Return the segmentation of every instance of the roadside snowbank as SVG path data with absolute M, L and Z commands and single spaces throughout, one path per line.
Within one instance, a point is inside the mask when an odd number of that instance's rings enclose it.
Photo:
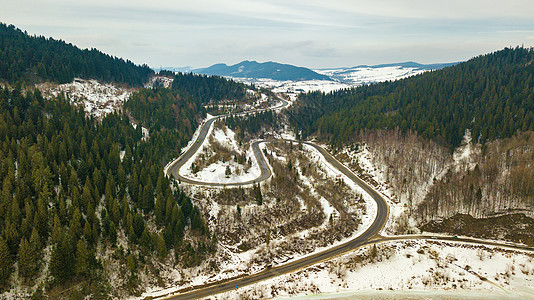
M 324 298 L 395 297 L 406 297 L 418 299 L 424 299 L 442 294 L 447 290 L 447 298 L 454 294 L 469 296 L 478 295 L 485 299 L 489 297 L 501 298 L 522 299 L 534 297 L 534 274 L 533 257 L 531 253 L 499 250 L 493 247 L 479 246 L 442 242 L 418 240 L 410 241 L 391 242 L 365 247 L 330 261 L 309 267 L 296 273 L 288 274 L 237 290 L 217 295 L 217 299 L 263 298 L 297 296 L 303 298 L 313 294 L 320 299 Z

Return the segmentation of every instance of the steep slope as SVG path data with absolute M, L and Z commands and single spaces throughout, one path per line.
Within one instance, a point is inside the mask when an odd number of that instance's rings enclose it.
M 522 48 L 506 49 L 478 57 L 457 65 L 394 82 L 382 83 L 328 94 L 314 93 L 302 95 L 289 114 L 293 125 L 305 135 L 314 135 L 349 153 L 352 158 L 347 160 L 357 171 L 363 160 L 371 163 L 374 180 L 386 185 L 400 208 L 397 214 L 393 213 L 392 232 L 407 234 L 418 230 L 415 226 L 428 230 L 533 243 L 533 234 L 513 232 L 518 228 L 530 228 L 534 214 L 534 190 L 532 186 L 534 175 L 534 138 L 534 50 Z M 505 225 L 491 231 L 486 223 L 496 221 L 495 216 Z M 469 219 L 471 231 L 461 229 L 466 219 L 465 214 L 475 219 Z M 424 227 L 428 222 L 448 219 L 444 223 L 434 222 Z
M 154 73 L 147 65 L 139 66 L 127 60 L 105 54 L 95 49 L 81 49 L 69 43 L 40 36 L 31 36 L 13 26 L 0 23 L 0 81 L 33 83 L 44 81 L 50 81 L 58 83 L 65 83 L 70 82 L 76 77 L 87 79 L 96 79 L 101 81 L 136 86 L 141 86 L 148 81 L 149 77 Z
M 126 114 L 109 114 L 100 122 L 96 122 L 63 98 L 43 99 L 38 91 L 22 94 L 20 90 L 0 89 L 0 160 L 1 164 L 0 181 L 4 183 L 0 196 L 0 246 L 4 251 L 0 266 L 9 276 L 18 262 L 18 275 L 3 277 L 0 286 L 18 290 L 17 294 L 36 291 L 35 298 L 42 298 L 45 285 L 48 296 L 54 297 L 55 293 L 76 284 L 73 291 L 79 290 L 83 293 L 102 293 L 102 298 L 117 297 L 122 298 L 147 283 L 143 278 L 151 273 L 149 265 L 164 261 L 169 252 L 185 254 L 183 263 L 195 265 L 203 254 L 184 246 L 184 230 L 194 230 L 193 236 L 210 244 L 207 232 L 197 210 L 186 195 L 179 189 L 171 189 L 169 180 L 162 172 L 163 165 L 176 150 L 184 146 L 192 135 L 192 129 L 187 127 L 182 130 L 152 130 L 148 138 L 140 126 L 133 127 Z M 175 113 L 189 118 L 180 120 L 194 125 L 200 108 L 182 98 L 183 106 L 175 108 Z M 91 286 L 90 281 L 99 282 Z
M 225 64 L 216 64 L 207 68 L 193 70 L 194 73 L 242 78 L 266 78 L 283 81 L 290 80 L 296 81 L 307 80 L 331 80 L 328 76 L 319 74 L 307 68 L 273 62 L 259 63 L 255 61 L 242 61 L 244 62 L 229 66 Z

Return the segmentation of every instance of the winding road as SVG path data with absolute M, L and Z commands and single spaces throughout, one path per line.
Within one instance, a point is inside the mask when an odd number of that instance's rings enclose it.
M 365 232 L 350 240 L 338 245 L 280 265 L 265 269 L 259 272 L 241 277 L 183 289 L 172 295 L 165 296 L 164 299 L 197 299 L 225 292 L 249 285 L 308 267 L 331 259 L 354 250 L 363 246 L 391 241 L 421 239 L 471 243 L 520 250 L 534 251 L 531 247 L 467 238 L 420 235 L 383 237 L 379 234 L 388 220 L 389 208 L 383 196 L 342 164 L 322 147 L 310 142 L 302 142 L 314 148 L 323 156 L 325 160 L 358 185 L 377 202 L 377 213 L 373 222 Z M 198 185 L 213 186 L 240 186 L 263 181 L 271 177 L 271 171 L 258 145 L 265 141 L 258 141 L 252 144 L 255 156 L 261 168 L 261 175 L 256 179 L 244 182 L 225 184 L 196 181 L 179 175 L 179 170 L 198 150 L 206 138 L 210 128 L 215 120 L 220 117 L 214 117 L 203 124 L 197 139 L 185 153 L 171 164 L 168 170 L 168 174 L 185 183 Z
M 233 183 L 222 183 L 204 182 L 185 177 L 179 174 L 179 171 L 186 162 L 194 156 L 194 155 L 200 148 L 207 136 L 211 127 L 215 121 L 229 115 L 220 115 L 212 118 L 203 123 L 201 127 L 197 138 L 189 148 L 177 159 L 170 164 L 167 170 L 167 176 L 171 175 L 181 182 L 190 184 L 207 186 L 218 187 L 225 186 L 223 187 L 242 186 L 257 183 L 267 180 L 271 175 L 271 171 L 258 145 L 266 141 L 257 141 L 251 144 L 256 160 L 260 167 L 261 172 L 259 177 L 248 181 Z M 246 115 L 252 113 L 260 112 L 271 109 L 273 110 L 286 108 L 290 103 L 280 98 L 281 104 L 272 108 L 264 109 L 260 109 L 249 112 L 240 113 L 235 115 Z

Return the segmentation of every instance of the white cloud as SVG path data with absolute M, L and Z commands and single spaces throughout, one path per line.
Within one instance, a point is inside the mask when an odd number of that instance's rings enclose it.
M 2 22 L 11 23 L 32 33 L 64 39 L 81 47 L 95 47 L 111 54 L 128 58 L 138 63 L 147 63 L 153 66 L 191 65 L 198 67 L 218 62 L 234 63 L 245 59 L 270 60 L 312 67 L 330 67 L 412 60 L 423 62 L 438 62 L 464 60 L 475 55 L 512 45 L 533 43 L 534 19 L 534 1 L 518 0 L 503 1 L 459 0 L 438 1 L 432 0 L 385 0 L 365 1 L 343 0 L 273 0 L 267 1 L 231 0 L 221 1 L 207 0 L 185 1 L 157 0 L 153 1 L 97 0 L 87 2 L 66 0 L 35 1 L 31 0 L 4 0 L 0 14 Z

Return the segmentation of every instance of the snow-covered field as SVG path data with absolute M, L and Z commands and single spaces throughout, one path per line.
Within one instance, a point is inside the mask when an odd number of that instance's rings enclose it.
M 109 83 L 101 83 L 96 80 L 87 80 L 75 78 L 73 82 L 59 85 L 47 84 L 42 84 L 37 86 L 40 91 L 46 96 L 57 96 L 63 94 L 74 103 L 83 106 L 85 112 L 90 115 L 96 118 L 100 118 L 111 112 L 121 109 L 123 102 L 129 98 L 134 89 L 123 88 Z
M 352 298 L 397 298 L 424 299 L 436 297 L 447 291 L 444 298 L 455 297 L 463 298 L 524 299 L 534 297 L 534 254 L 526 252 L 502 251 L 491 247 L 479 246 L 457 243 L 418 240 L 412 241 L 391 242 L 362 248 L 330 261 L 309 267 L 296 273 L 288 274 L 250 286 L 215 296 L 219 299 L 266 298 L 282 298 L 298 296 L 302 298 L 313 294 L 314 299 L 335 298 L 345 299 Z
M 302 92 L 316 91 L 319 90 L 325 92 L 329 92 L 340 89 L 347 88 L 351 87 L 351 85 L 329 80 L 318 80 L 296 81 L 281 81 L 270 79 L 262 78 L 258 79 L 242 78 L 232 78 L 234 80 L 249 84 L 253 84 L 258 87 L 263 88 L 267 88 L 271 89 L 274 93 L 285 93 L 289 95 Z
M 340 81 L 354 86 L 387 81 L 392 81 L 423 73 L 425 70 L 410 67 L 394 66 L 389 66 L 385 67 L 361 67 L 337 69 L 333 69 L 313 70 L 320 74 L 326 75 L 339 80 Z

